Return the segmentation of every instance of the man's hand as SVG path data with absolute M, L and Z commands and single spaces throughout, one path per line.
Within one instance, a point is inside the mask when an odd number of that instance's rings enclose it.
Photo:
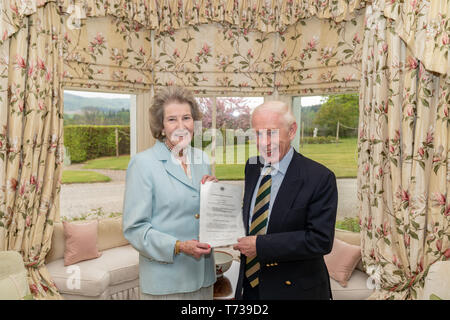
M 256 240 L 257 236 L 246 236 L 248 237 L 243 237 L 238 239 L 238 243 L 233 246 L 233 250 L 238 250 L 243 254 L 248 257 L 252 257 L 257 255 L 256 246 Z

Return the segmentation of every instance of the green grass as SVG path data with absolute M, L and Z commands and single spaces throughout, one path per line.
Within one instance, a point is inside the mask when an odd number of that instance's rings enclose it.
M 244 178 L 244 174 L 245 164 L 233 164 L 229 165 L 223 164 L 217 164 L 216 166 L 216 170 L 215 174 L 218 179 L 221 180 L 243 180 Z
M 338 144 L 305 144 L 300 150 L 301 154 L 324 165 L 336 174 L 336 178 L 355 178 L 357 175 L 357 138 L 350 138 L 348 139 L 341 139 Z M 234 146 L 234 159 L 233 154 L 226 148 L 224 153 L 222 145 L 216 148 L 216 175 L 219 180 L 239 180 L 244 179 L 244 168 L 246 159 L 257 154 L 256 147 L 254 144 L 250 144 L 250 147 L 242 145 Z M 210 152 L 206 151 L 210 157 Z M 238 162 L 238 153 L 240 157 Z
M 122 155 L 124 156 L 114 157 L 105 157 L 99 158 L 92 160 L 87 161 L 83 167 L 85 169 L 99 169 L 122 170 L 126 170 L 130 159 L 130 155 Z
M 93 171 L 71 170 L 64 170 L 62 176 L 62 184 L 84 183 L 107 182 L 111 181 L 112 180 L 108 177 L 102 174 Z
M 357 138 L 351 138 L 347 139 L 341 139 L 339 144 L 309 144 L 300 149 L 301 154 L 324 165 L 334 172 L 337 178 L 355 178 L 357 175 Z
M 336 221 L 336 228 L 339 229 L 355 232 L 360 232 L 359 218 L 357 217 L 355 218 L 344 218 L 344 220 L 340 220 Z
M 350 138 L 348 139 L 341 139 L 339 144 L 306 144 L 299 150 L 303 155 L 316 161 L 324 165 L 334 172 L 337 178 L 354 178 L 357 174 L 357 138 Z M 223 146 L 217 146 L 216 151 L 216 177 L 220 180 L 244 180 L 244 169 L 245 163 L 249 156 L 253 156 L 257 154 L 256 147 L 253 143 L 249 145 L 239 145 L 225 148 L 225 153 Z M 87 161 L 83 168 L 88 169 L 101 169 L 126 170 L 131 156 L 121 156 L 119 157 L 108 157 Z M 205 149 L 206 153 L 211 156 L 210 149 Z

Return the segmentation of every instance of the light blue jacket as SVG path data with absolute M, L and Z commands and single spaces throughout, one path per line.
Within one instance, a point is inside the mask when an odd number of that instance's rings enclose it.
M 133 156 L 128 166 L 126 177 L 126 185 L 123 214 L 123 228 L 124 236 L 140 254 L 139 261 L 140 287 L 142 292 L 157 295 L 196 291 L 202 287 L 210 286 L 216 281 L 215 266 L 213 253 L 203 256 L 199 259 L 182 253 L 175 256 L 174 251 L 176 240 L 187 240 L 198 239 L 199 231 L 199 220 L 195 216 L 200 211 L 200 190 L 201 178 L 206 174 L 211 174 L 209 162 L 207 155 L 199 149 L 191 148 L 191 171 L 192 181 L 189 180 L 181 166 L 172 160 L 172 155 L 163 143 L 157 141 L 153 147 Z

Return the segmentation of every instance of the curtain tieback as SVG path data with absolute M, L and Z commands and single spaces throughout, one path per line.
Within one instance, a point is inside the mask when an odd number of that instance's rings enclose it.
M 44 260 L 38 261 L 40 260 L 35 260 L 37 261 L 25 261 L 24 264 L 26 268 L 34 268 L 36 269 L 42 267 L 44 264 Z

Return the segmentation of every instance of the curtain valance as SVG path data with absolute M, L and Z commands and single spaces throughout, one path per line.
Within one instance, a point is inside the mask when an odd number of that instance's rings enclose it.
M 392 30 L 405 42 L 407 47 L 412 53 L 414 57 L 422 62 L 426 70 L 443 74 L 449 74 L 450 68 L 450 59 L 449 55 L 450 45 L 450 2 L 447 0 L 425 0 L 421 1 L 413 0 L 392 0 L 388 1 L 382 0 L 375 0 L 373 6 L 375 9 L 380 8 L 386 18 L 394 20 Z
M 355 11 L 366 6 L 366 0 L 246 0 L 242 1 L 228 0 L 182 0 L 176 1 L 164 0 L 38 0 L 4 0 L 1 5 L 0 33 L 2 42 L 22 27 L 24 17 L 35 13 L 38 7 L 44 6 L 47 2 L 57 2 L 61 13 L 71 14 L 74 19 L 84 19 L 88 17 L 100 17 L 109 15 L 135 22 L 148 29 L 154 29 L 160 32 L 174 30 L 189 26 L 216 22 L 240 27 L 249 30 L 255 30 L 263 32 L 277 32 L 285 30 L 289 26 L 295 24 L 301 20 L 316 16 L 321 19 L 332 19 L 337 22 L 350 19 L 354 15 Z

